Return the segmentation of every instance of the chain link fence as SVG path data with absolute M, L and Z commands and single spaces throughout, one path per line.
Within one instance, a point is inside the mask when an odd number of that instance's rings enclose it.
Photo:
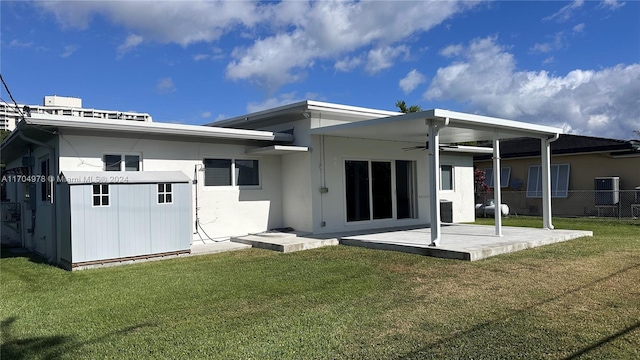
M 552 197 L 552 216 L 557 217 L 595 217 L 625 219 L 640 219 L 640 190 L 595 191 L 591 190 L 576 190 L 568 192 L 566 197 Z M 509 206 L 509 215 L 536 216 L 542 216 L 542 199 L 538 197 L 528 197 L 526 191 L 502 191 L 501 202 Z M 493 193 L 476 193 L 476 204 L 489 205 L 493 199 Z M 477 215 L 482 216 L 479 212 Z

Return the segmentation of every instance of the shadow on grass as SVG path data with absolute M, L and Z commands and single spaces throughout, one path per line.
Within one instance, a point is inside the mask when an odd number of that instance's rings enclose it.
M 3 341 L 2 341 L 0 353 L 3 359 L 13 359 L 17 360 L 24 359 L 32 359 L 37 357 L 41 357 L 47 359 L 53 359 L 58 358 L 63 349 L 74 339 L 64 336 L 44 336 L 24 338 L 13 338 L 11 331 L 11 327 L 17 319 L 16 317 L 11 317 L 4 320 L 0 323 Z
M 50 264 L 45 258 L 41 256 L 36 253 L 24 248 L 20 247 L 8 246 L 2 245 L 0 252 L 0 258 L 4 259 L 5 258 L 27 258 L 31 262 L 38 264 Z
M 585 354 L 594 350 L 595 350 L 604 345 L 636 330 L 640 329 L 640 321 L 633 325 L 626 328 L 612 335 L 605 338 L 600 341 L 582 349 L 576 352 L 565 358 L 565 360 L 569 360 L 576 359 Z
M 514 334 L 529 334 L 521 329 L 521 324 L 516 321 L 509 321 L 519 316 L 526 317 L 530 311 L 580 291 L 597 285 L 613 278 L 628 271 L 640 268 L 640 263 L 628 266 L 613 273 L 526 307 L 514 311 L 504 316 L 482 323 L 443 339 L 406 354 L 399 356 L 398 359 L 414 359 L 456 355 L 462 359 L 469 351 L 473 357 L 484 358 L 481 354 L 473 354 L 476 350 L 492 351 L 491 358 L 500 357 L 500 348 L 504 349 L 523 344 L 525 339 L 519 339 L 519 343 L 509 343 L 510 339 L 500 338 L 497 333 L 513 330 Z M 640 328 L 640 321 L 592 345 L 585 347 L 564 359 L 568 360 L 575 359 L 639 328 Z M 534 347 L 525 350 L 529 351 L 545 351 L 539 348 L 541 339 L 535 339 Z M 546 333 L 547 337 L 552 338 L 560 334 Z
M 60 335 L 50 336 L 42 336 L 19 338 L 13 336 L 11 328 L 18 317 L 10 317 L 0 322 L 0 328 L 2 335 L 2 341 L 0 344 L 0 357 L 3 359 L 12 359 L 16 360 L 40 358 L 43 359 L 56 359 L 61 357 L 65 353 L 82 348 L 87 345 L 100 342 L 115 335 L 123 336 L 131 334 L 145 327 L 156 326 L 156 324 L 150 323 L 145 323 L 126 327 L 86 341 L 78 341 L 72 336 L 64 336 Z
M 35 264 L 49 265 L 55 268 L 62 269 L 62 268 L 48 261 L 42 256 L 37 254 L 37 253 L 21 247 L 9 246 L 3 245 L 0 254 L 0 259 L 20 258 L 24 258 Z

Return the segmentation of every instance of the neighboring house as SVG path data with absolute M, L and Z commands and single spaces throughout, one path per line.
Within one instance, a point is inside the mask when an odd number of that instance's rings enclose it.
M 551 174 L 553 214 L 568 216 L 588 216 L 602 214 L 609 214 L 627 216 L 631 215 L 631 205 L 640 203 L 635 190 L 640 187 L 640 141 L 630 141 L 564 134 L 551 144 Z M 541 212 L 540 141 L 536 139 L 524 138 L 501 141 L 500 145 L 501 167 L 501 182 L 503 202 L 509 205 L 512 212 L 520 214 L 539 215 Z M 478 155 L 474 157 L 474 164 L 477 168 L 485 171 L 486 183 L 493 189 L 493 167 L 490 156 Z M 596 179 L 606 187 L 609 178 L 616 181 L 618 186 L 617 199 L 606 200 L 607 190 L 598 187 L 598 196 L 596 192 Z
M 0 130 L 12 131 L 25 112 L 33 114 L 45 114 L 98 119 L 111 120 L 115 119 L 151 122 L 152 118 L 149 114 L 129 111 L 105 110 L 101 110 L 90 108 L 83 108 L 81 98 L 52 95 L 53 96 L 44 96 L 43 105 L 32 105 L 18 104 L 17 109 L 15 104 L 0 102 Z
M 440 244 L 440 202 L 446 200 L 446 220 L 456 222 L 474 221 L 474 191 L 473 154 L 488 153 L 491 149 L 446 144 L 460 142 L 504 139 L 526 136 L 545 139 L 541 149 L 548 149 L 548 140 L 562 131 L 555 128 L 437 109 L 407 114 L 311 101 L 296 103 L 203 126 L 116 120 L 109 121 L 36 114 L 22 121 L 1 147 L 8 207 L 17 211 L 20 224 L 19 239 L 23 245 L 66 267 L 73 267 L 85 264 L 187 252 L 194 238 L 221 239 L 285 227 L 304 233 L 320 234 L 411 226 L 431 225 L 431 245 Z M 163 223 L 166 230 L 156 231 L 157 218 L 173 219 L 174 223 Z M 544 227 L 553 228 L 548 210 L 544 215 Z M 543 198 L 550 200 L 550 187 L 543 188 Z M 495 234 L 501 234 L 500 221 L 497 217 Z M 186 234 L 185 223 L 191 231 Z

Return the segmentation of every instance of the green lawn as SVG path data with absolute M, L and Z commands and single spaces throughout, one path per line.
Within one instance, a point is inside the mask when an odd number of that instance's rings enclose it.
M 258 249 L 74 272 L 63 271 L 26 257 L 19 257 L 3 252 L 0 261 L 0 318 L 2 325 L 0 359 L 158 358 L 167 359 L 215 358 L 266 359 L 411 358 L 538 359 L 640 359 L 640 224 L 556 218 L 555 227 L 594 230 L 594 236 L 474 262 L 430 258 L 414 255 L 341 246 L 284 254 Z M 541 219 L 505 219 L 504 225 L 540 226 Z

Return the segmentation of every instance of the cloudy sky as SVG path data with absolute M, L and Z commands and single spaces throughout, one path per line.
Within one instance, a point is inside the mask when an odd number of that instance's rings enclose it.
M 636 1 L 372 1 L 189 1 L 1 1 L 1 71 L 18 103 L 39 104 L 45 94 L 81 97 L 86 108 L 149 112 L 156 121 L 201 124 L 306 99 L 391 110 L 398 99 L 427 108 L 442 108 L 556 126 L 572 133 L 626 139 L 634 138 L 633 130 L 640 129 L 640 2 Z M 9 99 L 2 90 L 2 100 Z

